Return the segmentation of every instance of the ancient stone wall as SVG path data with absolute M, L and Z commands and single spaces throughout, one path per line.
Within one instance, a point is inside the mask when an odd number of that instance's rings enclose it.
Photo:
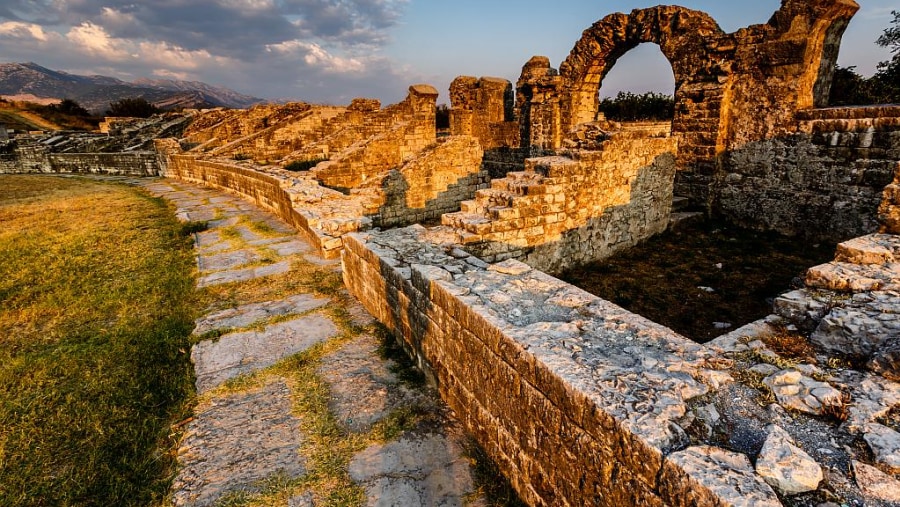
M 473 198 L 477 190 L 488 187 L 488 175 L 480 167 L 483 152 L 477 138 L 466 136 L 451 136 L 436 145 L 425 150 L 414 159 L 398 169 L 389 171 L 384 178 L 376 178 L 362 189 L 375 189 L 379 196 L 372 201 L 380 206 L 373 218 L 373 224 L 377 227 L 393 227 L 436 220 L 443 214 L 459 210 L 461 201 Z
M 349 289 L 377 319 L 398 335 L 437 385 L 442 396 L 509 479 L 528 505 L 624 505 L 719 506 L 734 502 L 770 506 L 780 505 L 772 490 L 753 471 L 745 456 L 710 447 L 694 447 L 675 453 L 683 444 L 675 421 L 685 414 L 689 399 L 706 394 L 718 373 L 708 368 L 703 348 L 653 323 L 513 260 L 490 266 L 450 245 L 437 244 L 424 228 L 415 226 L 376 234 L 353 233 L 346 240 L 342 259 L 344 280 Z
M 876 231 L 878 227 L 877 214 L 887 186 L 893 181 L 900 156 L 900 107 L 869 107 L 814 110 L 805 111 L 799 115 L 798 132 L 747 143 L 724 154 L 712 188 L 714 213 L 744 227 L 777 231 L 783 234 L 836 242 Z
M 405 101 L 388 108 L 382 113 L 366 119 L 367 129 L 374 129 L 375 134 L 352 145 L 342 152 L 333 156 L 331 160 L 318 165 L 314 171 L 315 176 L 326 186 L 347 189 L 360 186 L 368 179 L 393 168 L 397 168 L 414 157 L 428 146 L 437 142 L 435 122 L 437 90 L 429 85 L 412 85 Z
M 578 124 L 596 120 L 599 104 L 598 92 L 604 78 L 620 57 L 641 43 L 656 43 L 671 64 L 675 80 L 675 114 L 672 130 L 681 139 L 678 157 L 679 173 L 675 191 L 701 206 L 710 203 L 709 186 L 718 167 L 718 157 L 725 151 L 740 149 L 743 145 L 796 130 L 795 113 L 822 103 L 827 96 L 842 33 L 859 6 L 852 0 L 786 0 L 767 24 L 755 25 L 727 35 L 708 14 L 676 6 L 660 6 L 609 15 L 588 28 L 558 70 L 552 69 L 547 57 L 535 57 L 525 65 L 517 85 L 517 104 L 523 145 L 558 149 Z
M 478 78 L 467 76 L 459 76 L 451 83 L 450 90 L 451 109 L 450 114 L 450 135 L 462 135 L 473 136 L 479 139 L 483 149 L 487 150 L 498 147 L 517 147 L 519 143 L 519 125 L 515 119 L 513 89 L 511 83 L 505 79 L 486 77 Z
M 504 178 L 491 181 L 491 188 L 478 191 L 475 200 L 462 202 L 460 212 L 443 215 L 442 222 L 458 231 L 458 240 L 470 252 L 490 262 L 512 258 L 521 260 L 538 269 L 552 272 L 574 265 L 602 259 L 667 229 L 671 208 L 677 140 L 673 138 L 655 138 L 633 133 L 621 133 L 604 142 L 600 151 L 573 151 L 557 156 L 527 159 L 525 172 L 511 172 Z
M 156 176 L 160 174 L 159 161 L 155 152 L 84 153 L 52 153 L 46 145 L 20 136 L 16 140 L 8 141 L 0 152 L 0 173 L 10 174 L 33 173 L 72 173 L 141 176 Z

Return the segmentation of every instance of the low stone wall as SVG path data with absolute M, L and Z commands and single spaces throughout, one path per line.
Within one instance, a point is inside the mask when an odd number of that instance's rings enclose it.
M 35 173 L 51 174 L 58 173 L 64 174 L 75 173 L 135 176 L 142 177 L 160 175 L 159 161 L 156 152 L 98 153 L 52 153 L 42 145 L 15 140 L 7 142 L 7 148 L 0 151 L 0 174 L 12 174 Z
M 315 233 L 308 217 L 294 208 L 290 194 L 282 188 L 283 180 L 272 175 L 262 173 L 253 169 L 219 161 L 201 160 L 192 155 L 168 155 L 165 176 L 168 177 L 221 189 L 240 196 L 253 202 L 265 209 L 270 210 L 305 236 L 326 257 L 336 257 L 341 247 L 341 239 Z
M 815 240 L 839 241 L 878 230 L 877 212 L 885 187 L 893 181 L 900 156 L 900 107 L 845 108 L 804 111 L 799 116 L 799 133 L 750 143 L 723 156 L 722 167 L 713 184 L 712 212 L 744 227 L 777 231 L 783 234 L 800 236 Z
M 661 506 L 781 505 L 772 490 L 755 474 L 746 456 L 707 446 L 688 447 L 676 421 L 686 414 L 688 400 L 704 395 L 723 373 L 715 370 L 707 350 L 663 327 L 513 260 L 490 266 L 451 245 L 437 242 L 445 231 L 414 226 L 376 234 L 357 233 L 346 236 L 342 270 L 346 285 L 373 315 L 399 336 L 474 437 L 479 441 L 529 505 L 638 505 Z

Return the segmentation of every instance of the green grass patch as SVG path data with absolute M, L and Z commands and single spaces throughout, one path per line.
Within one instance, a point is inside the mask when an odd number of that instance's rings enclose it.
M 146 505 L 162 502 L 174 474 L 175 451 L 171 425 L 187 416 L 193 391 L 188 339 L 195 315 L 192 251 L 186 228 L 177 222 L 164 201 L 147 196 L 137 189 L 94 181 L 36 176 L 0 176 L 4 191 L 0 198 L 0 407 L 0 505 Z

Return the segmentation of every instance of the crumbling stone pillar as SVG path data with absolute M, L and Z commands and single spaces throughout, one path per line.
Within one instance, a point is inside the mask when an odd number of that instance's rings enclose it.
M 451 135 L 470 135 L 478 138 L 484 150 L 502 146 L 510 147 L 518 145 L 518 138 L 515 134 L 518 130 L 518 126 L 515 122 L 513 95 L 511 83 L 505 79 L 489 77 L 476 78 L 469 76 L 460 76 L 453 81 L 450 88 L 451 109 L 450 113 Z

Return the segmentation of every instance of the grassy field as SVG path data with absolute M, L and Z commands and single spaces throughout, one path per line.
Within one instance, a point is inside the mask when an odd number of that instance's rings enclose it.
M 34 176 L 0 176 L 0 469 L 0 505 L 149 505 L 163 499 L 174 469 L 174 435 L 170 434 L 171 424 L 186 417 L 192 394 L 188 336 L 192 329 L 195 303 L 191 244 L 165 203 L 128 187 L 85 180 Z

